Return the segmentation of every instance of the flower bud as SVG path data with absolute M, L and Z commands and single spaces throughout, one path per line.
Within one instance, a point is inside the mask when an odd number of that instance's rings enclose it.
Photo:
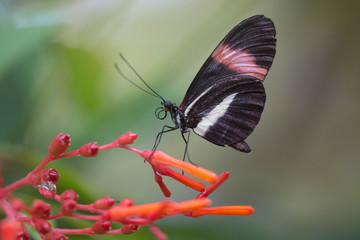
M 119 204 L 119 206 L 125 207 L 130 206 L 132 206 L 134 202 L 132 199 L 128 198 L 124 198 Z
M 16 237 L 16 240 L 29 240 L 30 238 L 29 233 L 26 231 L 22 231 L 18 233 Z
M 70 216 L 75 212 L 77 207 L 77 203 L 76 201 L 72 199 L 67 199 L 69 200 L 65 200 L 62 205 L 61 210 L 62 214 L 66 216 Z
M 91 228 L 94 233 L 99 234 L 103 234 L 107 232 L 111 229 L 111 223 L 108 221 L 100 220 L 96 222 L 95 222 Z
M 46 169 L 42 171 L 41 172 L 41 177 L 43 181 L 50 181 L 54 183 L 57 183 L 59 179 L 60 175 L 59 175 L 57 170 L 53 168 L 48 168 L 50 169 Z
M 97 156 L 97 155 L 99 151 L 99 145 L 98 147 L 97 143 L 92 142 L 84 145 L 79 149 L 79 154 L 84 157 L 93 157 Z
M 119 137 L 117 141 L 118 144 L 125 145 L 132 144 L 137 137 L 137 135 L 138 134 L 129 132 Z
M 71 139 L 70 141 L 70 136 L 69 134 L 65 134 L 61 133 L 57 135 L 50 144 L 48 150 L 49 155 L 53 157 L 56 157 L 65 152 L 70 145 Z
M 15 198 L 11 200 L 11 204 L 14 210 L 18 211 L 26 207 L 25 206 L 25 205 L 22 200 Z
M 122 233 L 126 235 L 134 233 L 138 231 L 139 229 L 139 225 L 133 224 L 124 224 L 123 226 L 122 224 L 121 231 Z
M 62 202 L 66 201 L 64 200 L 68 200 L 70 199 L 75 201 L 76 202 L 78 201 L 79 195 L 73 190 L 67 190 L 63 192 L 60 196 L 61 203 Z
M 33 216 L 34 217 L 42 219 L 46 219 L 50 216 L 51 212 L 51 205 L 47 203 L 46 203 L 41 200 L 35 199 L 32 205 L 31 212 Z
M 49 232 L 49 233 L 45 235 L 45 239 L 48 240 L 68 240 L 68 237 L 67 237 L 61 233 L 53 231 Z
M 94 208 L 105 210 L 109 209 L 115 202 L 116 200 L 108 196 L 105 197 L 100 199 L 99 199 L 94 202 Z
M 51 226 L 49 222 L 45 220 L 41 219 L 39 219 L 35 221 L 35 229 L 40 233 L 45 234 L 51 231 Z

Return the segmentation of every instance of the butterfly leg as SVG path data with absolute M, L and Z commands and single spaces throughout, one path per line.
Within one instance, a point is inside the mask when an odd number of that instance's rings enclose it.
M 184 162 L 186 157 L 190 163 L 194 164 L 191 160 L 189 156 L 188 149 L 189 142 L 190 136 L 190 131 L 188 130 L 181 132 L 183 140 L 184 140 L 185 144 L 185 149 L 183 157 L 183 160 Z M 187 134 L 186 138 L 185 139 L 185 134 Z
M 168 132 L 173 131 L 179 128 L 180 127 L 174 126 L 176 127 L 165 125 L 164 125 L 162 129 L 157 135 L 156 139 L 155 140 L 154 147 L 153 145 L 152 151 L 155 151 L 157 148 L 161 140 L 162 136 L 162 134 Z

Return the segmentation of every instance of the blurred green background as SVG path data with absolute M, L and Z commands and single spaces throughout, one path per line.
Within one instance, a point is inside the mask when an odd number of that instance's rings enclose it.
M 195 219 L 177 216 L 159 221 L 158 226 L 172 239 L 360 239 L 360 199 L 360 87 L 359 70 L 360 38 L 359 1 L 288 1 L 284 0 L 256 1 L 247 0 L 237 1 L 167 1 L 163 0 L 139 1 L 10 1 L 2 0 L 0 5 L 0 161 L 6 184 L 25 175 L 45 156 L 49 142 L 60 132 L 71 133 L 73 150 L 92 140 L 105 145 L 129 130 L 140 135 L 134 146 L 144 150 L 152 147 L 156 134 L 164 124 L 171 124 L 170 119 L 159 121 L 154 115 L 154 111 L 159 105 L 160 101 L 135 88 L 119 76 L 114 67 L 115 62 L 133 79 L 137 79 L 120 60 L 117 53 L 122 52 L 146 81 L 165 98 L 179 104 L 193 78 L 209 54 L 230 29 L 245 18 L 257 14 L 263 14 L 272 19 L 276 25 L 278 44 L 275 60 L 265 82 L 267 101 L 260 123 L 248 140 L 253 152 L 249 154 L 239 153 L 230 148 L 217 147 L 192 133 L 189 152 L 194 163 L 219 173 L 228 169 L 231 173 L 230 179 L 211 196 L 214 205 L 252 205 L 257 211 L 250 217 L 210 216 Z M 152 169 L 141 158 L 125 150 L 114 149 L 102 152 L 95 158 L 71 158 L 52 163 L 50 167 L 56 167 L 61 175 L 58 192 L 71 188 L 80 192 L 80 203 L 88 203 L 106 195 L 121 199 L 128 196 L 138 203 L 158 201 L 164 197 L 153 179 Z M 159 149 L 180 159 L 185 146 L 178 131 L 165 135 Z M 173 193 L 172 198 L 177 201 L 194 198 L 195 192 L 169 179 L 164 179 Z M 132 236 L 95 236 L 90 239 L 154 239 L 146 227 Z M 28 203 L 40 195 L 31 187 L 26 187 L 14 193 Z M 66 220 L 62 224 L 74 227 L 87 227 L 87 222 Z M 70 239 L 89 239 L 90 237 L 70 236 Z

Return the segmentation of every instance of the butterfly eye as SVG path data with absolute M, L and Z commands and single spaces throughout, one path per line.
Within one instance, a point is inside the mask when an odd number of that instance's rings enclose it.
M 169 111 L 171 107 L 171 105 L 172 105 L 170 101 L 166 100 L 168 101 L 166 101 L 162 104 L 163 108 L 165 111 Z

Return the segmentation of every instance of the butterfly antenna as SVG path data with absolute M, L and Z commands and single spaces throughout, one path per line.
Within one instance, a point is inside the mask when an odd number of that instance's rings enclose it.
M 150 89 L 152 93 L 142 88 L 136 84 L 132 81 L 127 78 L 126 79 L 134 85 L 140 89 L 141 89 L 146 92 L 153 96 L 160 98 L 164 103 L 165 101 L 157 92 L 152 89 L 138 73 L 135 69 L 126 59 L 123 55 L 122 53 L 119 53 L 120 58 L 124 61 L 127 65 L 136 75 L 145 85 L 149 89 Z M 117 65 L 116 65 L 117 68 L 119 72 L 119 69 Z M 124 74 L 122 74 L 120 75 L 124 76 Z
M 158 95 L 148 91 L 144 89 L 138 85 L 129 78 L 120 70 L 119 66 L 115 63 L 115 67 L 120 75 L 125 79 L 135 86 L 136 87 L 141 90 L 151 95 L 152 96 L 159 98 L 161 98 L 163 101 L 163 98 L 162 98 Z

